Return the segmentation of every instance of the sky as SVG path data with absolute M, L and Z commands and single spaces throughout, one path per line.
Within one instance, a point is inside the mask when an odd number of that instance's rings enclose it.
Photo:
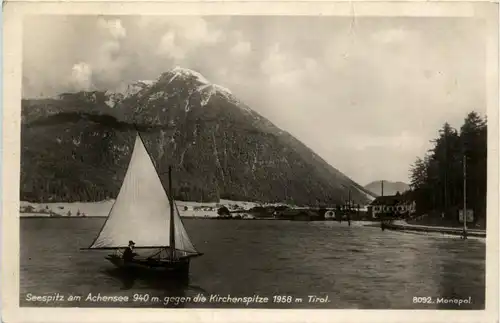
M 179 66 L 196 70 L 212 82 L 230 89 L 238 98 L 279 127 L 289 132 L 338 169 L 361 185 L 377 180 L 409 182 L 409 168 L 417 157 L 423 157 L 440 127 L 447 122 L 458 129 L 469 111 L 475 110 L 484 116 L 486 110 L 485 71 L 485 26 L 480 21 L 469 18 L 340 17 L 322 16 L 41 16 L 33 16 L 24 21 L 23 50 L 23 97 L 28 98 L 53 96 L 66 91 L 93 90 L 118 90 L 136 80 L 154 80 L 162 73 Z

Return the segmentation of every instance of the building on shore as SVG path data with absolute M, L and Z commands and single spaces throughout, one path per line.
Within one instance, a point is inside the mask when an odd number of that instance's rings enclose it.
M 416 202 L 407 195 L 402 195 L 398 193 L 396 195 L 384 196 L 380 196 L 373 200 L 368 207 L 368 213 L 371 217 L 375 219 L 380 218 L 402 218 L 407 217 L 415 213 L 416 209 Z

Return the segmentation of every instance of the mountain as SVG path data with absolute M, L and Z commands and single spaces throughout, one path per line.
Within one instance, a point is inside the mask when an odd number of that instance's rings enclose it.
M 393 195 L 395 195 L 397 192 L 402 193 L 410 189 L 409 185 L 403 182 L 393 182 L 383 180 L 383 189 L 384 196 Z M 367 190 L 374 193 L 376 196 L 380 196 L 382 188 L 381 187 L 381 183 L 382 181 L 378 180 L 380 181 L 374 181 L 370 183 L 363 187 Z
M 170 164 L 173 168 L 173 190 L 176 199 L 196 201 L 216 201 L 222 198 L 266 202 L 285 202 L 300 205 L 330 205 L 343 202 L 351 189 L 351 198 L 357 203 L 364 204 L 372 198 L 371 193 L 330 165 L 290 134 L 278 128 L 237 99 L 229 89 L 211 83 L 200 74 L 188 69 L 178 67 L 160 75 L 156 81 L 141 81 L 130 85 L 123 93 L 91 92 L 63 93 L 58 98 L 22 100 L 22 114 L 21 199 L 29 201 L 92 201 L 116 197 L 127 168 L 136 131 L 140 129 L 142 137 L 163 181 L 167 180 L 165 171 Z

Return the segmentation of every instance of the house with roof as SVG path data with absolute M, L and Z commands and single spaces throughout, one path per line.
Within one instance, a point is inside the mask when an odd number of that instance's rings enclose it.
M 395 195 L 385 196 L 380 196 L 373 200 L 368 207 L 368 213 L 372 218 L 389 217 L 393 217 L 397 218 L 406 217 L 412 215 L 416 210 L 416 204 L 409 194 L 400 195 L 399 192 Z

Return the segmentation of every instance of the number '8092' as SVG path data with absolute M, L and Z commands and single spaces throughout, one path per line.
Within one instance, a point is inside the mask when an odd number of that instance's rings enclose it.
M 413 303 L 429 304 L 433 303 L 432 297 L 413 297 Z

